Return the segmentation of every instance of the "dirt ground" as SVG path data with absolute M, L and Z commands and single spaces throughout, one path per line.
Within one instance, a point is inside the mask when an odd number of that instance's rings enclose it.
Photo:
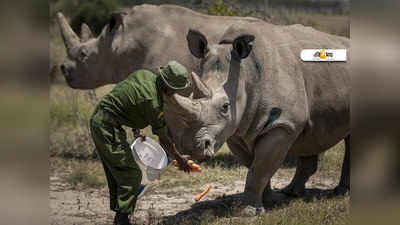
M 156 181 L 151 189 L 138 201 L 135 213 L 134 220 L 137 224 L 176 224 L 186 220 L 188 224 L 199 224 L 202 213 L 207 212 L 219 217 L 233 217 L 232 207 L 234 196 L 243 191 L 245 182 L 246 181 L 242 180 L 233 180 L 230 185 L 218 183 L 211 183 L 212 188 L 208 194 L 197 204 L 194 200 L 194 196 L 198 194 L 201 190 L 205 189 L 207 185 L 190 186 L 177 186 L 173 188 L 162 188 L 157 186 L 160 181 Z M 63 174 L 55 173 L 50 176 L 49 198 L 50 206 L 50 223 L 53 225 L 83 225 L 94 224 L 99 225 L 112 224 L 113 214 L 109 209 L 108 192 L 106 187 L 99 189 L 87 189 L 83 191 L 74 190 L 69 184 L 64 181 Z M 319 194 L 325 190 L 332 189 L 338 180 L 323 179 L 317 176 L 312 178 L 307 184 L 307 188 L 319 189 Z M 293 169 L 286 169 L 286 171 L 281 169 L 272 179 L 272 185 L 273 189 L 279 189 L 284 187 L 288 182 L 289 173 L 293 173 Z M 279 198 L 278 203 L 287 200 Z M 312 195 L 311 190 L 308 190 L 307 194 Z

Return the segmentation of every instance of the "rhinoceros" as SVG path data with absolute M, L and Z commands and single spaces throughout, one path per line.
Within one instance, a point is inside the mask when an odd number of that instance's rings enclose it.
M 262 202 L 268 198 L 270 191 L 270 180 L 288 153 L 299 157 L 295 175 L 290 184 L 284 189 L 285 193 L 299 195 L 304 194 L 305 184 L 317 169 L 318 155 L 344 139 L 346 146 L 340 182 L 335 191 L 341 194 L 349 190 L 349 160 L 350 156 L 349 143 L 350 132 L 349 119 L 350 89 L 349 62 L 303 62 L 300 58 L 301 49 L 349 49 L 349 39 L 324 33 L 301 25 L 279 26 L 260 21 L 247 26 L 233 25 L 228 28 L 217 43 L 209 43 L 208 37 L 199 30 L 191 29 L 187 35 L 187 43 L 192 54 L 200 60 L 201 74 L 192 73 L 193 93 L 190 97 L 175 94 L 171 97 L 166 98 L 164 113 L 178 150 L 194 159 L 202 160 L 214 156 L 216 151 L 226 142 L 232 152 L 248 169 L 244 192 L 242 195 L 243 215 L 256 215 L 264 210 Z M 170 118 L 175 118 L 172 125 Z
M 200 29 L 207 34 L 210 40 L 218 41 L 226 27 L 233 24 L 258 22 L 258 19 L 249 17 L 221 17 L 204 15 L 183 7 L 168 5 L 157 6 L 145 4 L 133 7 L 128 13 L 113 13 L 108 23 L 98 37 L 94 37 L 88 25 L 82 23 L 81 37 L 77 36 L 70 26 L 62 13 L 58 13 L 58 20 L 68 57 L 60 67 L 69 86 L 78 89 L 92 89 L 107 84 L 116 83 L 126 78 L 129 74 L 138 69 L 148 69 L 154 72 L 158 72 L 158 67 L 165 65 L 171 60 L 176 60 L 191 70 L 199 72 L 199 64 L 197 59 L 191 55 L 187 47 L 185 37 L 190 27 Z

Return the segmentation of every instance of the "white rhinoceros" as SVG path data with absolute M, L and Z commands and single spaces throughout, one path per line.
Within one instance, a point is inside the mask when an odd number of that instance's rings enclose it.
M 232 24 L 249 23 L 258 21 L 258 19 L 247 17 L 221 17 L 204 15 L 183 7 L 168 5 L 141 5 L 133 7 L 128 13 L 118 13 L 112 14 L 108 24 L 103 29 L 99 37 L 94 37 L 87 25 L 83 24 L 80 38 L 74 33 L 62 13 L 58 13 L 58 20 L 68 56 L 61 68 L 66 80 L 70 87 L 80 89 L 92 89 L 107 84 L 116 83 L 122 80 L 134 71 L 143 68 L 158 72 L 158 67 L 165 65 L 171 60 L 176 60 L 191 70 L 199 72 L 199 65 L 195 57 L 191 55 L 187 47 L 185 38 L 190 26 L 204 31 L 212 41 L 218 41 L 226 27 Z
M 243 196 L 244 215 L 255 215 L 263 210 L 262 200 L 269 197 L 270 180 L 288 153 L 299 156 L 299 161 L 293 181 L 284 189 L 285 193 L 297 195 L 304 194 L 306 180 L 317 170 L 318 155 L 345 138 L 346 150 L 340 183 L 334 190 L 338 193 L 347 192 L 350 187 L 349 172 L 350 157 L 349 142 L 350 128 L 349 124 L 350 114 L 350 82 L 348 62 L 303 62 L 300 58 L 301 49 L 345 49 L 350 47 L 348 39 L 320 32 L 300 25 L 278 26 L 259 21 L 246 26 L 234 25 L 228 28 L 218 43 L 209 43 L 207 37 L 199 31 L 190 30 L 187 36 L 189 49 L 194 56 L 200 58 L 201 78 L 193 73 L 193 96 L 187 97 L 175 94 L 166 99 L 164 114 L 178 148 L 183 154 L 191 155 L 195 159 L 211 158 L 226 140 L 230 149 L 249 169 Z

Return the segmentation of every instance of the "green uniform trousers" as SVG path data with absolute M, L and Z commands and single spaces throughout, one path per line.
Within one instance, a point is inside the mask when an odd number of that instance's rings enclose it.
M 138 192 L 142 177 L 142 172 L 132 156 L 130 146 L 127 141 L 125 130 L 116 122 L 112 115 L 111 115 L 101 107 L 97 107 L 90 120 L 90 126 L 91 134 L 99 156 L 102 162 L 105 172 L 108 184 L 110 199 L 110 209 L 117 212 L 126 213 L 132 213 L 135 208 Z

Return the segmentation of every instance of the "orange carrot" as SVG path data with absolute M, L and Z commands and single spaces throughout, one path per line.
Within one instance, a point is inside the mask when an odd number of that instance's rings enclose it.
M 188 163 L 191 168 L 195 171 L 201 171 L 201 167 L 197 164 L 192 161 L 193 160 L 188 160 Z
M 205 190 L 195 197 L 195 201 L 198 201 L 208 193 L 211 188 L 210 184 Z
M 190 165 L 192 171 L 195 172 L 201 172 L 201 167 L 198 165 L 194 163 Z
M 191 164 L 191 169 L 195 172 L 200 172 L 201 171 L 201 167 L 199 165 L 195 164 L 193 164 L 192 166 Z
M 192 168 L 196 170 L 197 170 L 201 169 L 199 165 L 195 164 L 196 165 L 192 165 Z
M 192 172 L 201 172 L 201 167 L 195 163 L 191 160 L 188 160 L 188 164 L 190 167 Z M 179 165 L 177 161 L 178 160 L 173 160 L 173 165 L 174 163 L 175 167 L 179 167 Z

